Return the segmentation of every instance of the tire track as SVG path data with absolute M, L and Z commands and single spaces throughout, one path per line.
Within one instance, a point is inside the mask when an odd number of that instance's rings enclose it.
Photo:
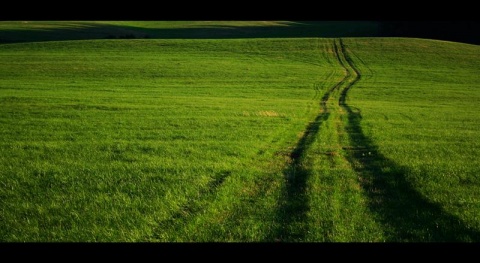
M 368 200 L 368 207 L 373 214 L 377 215 L 385 230 L 385 241 L 400 242 L 480 242 L 480 233 L 466 225 L 457 217 L 446 212 L 439 204 L 433 203 L 416 190 L 405 176 L 412 173 L 407 168 L 399 165 L 384 156 L 378 149 L 374 142 L 363 133 L 361 122 L 362 117 L 360 111 L 354 108 L 346 103 L 348 93 L 355 84 L 361 80 L 362 75 L 350 57 L 341 38 L 338 51 L 339 64 L 346 70 L 348 82 L 342 90 L 338 103 L 346 113 L 348 122 L 344 129 L 350 140 L 350 146 L 344 148 L 348 160 L 358 175 L 360 184 Z
M 340 48 L 338 54 L 342 54 L 337 57 L 341 66 L 345 69 L 346 73 L 346 79 L 349 81 L 341 91 L 341 94 L 339 100 L 339 105 L 348 111 L 345 107 L 350 108 L 346 103 L 346 99 L 348 91 L 360 80 L 362 75 L 358 69 L 354 65 L 351 59 L 348 55 L 345 49 L 342 39 L 340 39 L 339 42 Z
M 276 213 L 277 228 L 267 237 L 267 241 L 296 242 L 305 240 L 309 231 L 308 214 L 310 207 L 307 189 L 307 182 L 312 172 L 312 165 L 305 156 L 320 131 L 321 124 L 331 120 L 330 114 L 344 111 L 348 123 L 339 125 L 340 130 L 344 130 L 351 141 L 348 146 L 342 147 L 346 154 L 346 159 L 354 170 L 358 174 L 359 182 L 368 201 L 368 207 L 372 213 L 378 217 L 380 223 L 385 226 L 385 241 L 480 241 L 480 233 L 469 228 L 456 217 L 447 213 L 438 205 L 431 202 L 414 189 L 405 177 L 409 172 L 406 168 L 398 165 L 381 154 L 371 139 L 365 136 L 360 124 L 362 117 L 359 110 L 347 104 L 348 93 L 354 85 L 362 79 L 361 72 L 352 60 L 344 44 L 342 39 L 334 39 L 333 44 L 334 56 L 344 71 L 344 75 L 342 79 L 328 89 L 319 101 L 319 112 L 315 119 L 308 124 L 303 134 L 292 151 L 288 154 L 289 164 L 284 170 L 285 186 L 278 201 L 279 207 Z M 169 238 L 162 233 L 171 233 L 181 230 L 183 226 L 202 212 L 204 203 L 214 199 L 214 192 L 218 191 L 229 174 L 223 173 L 215 177 L 209 185 L 199 193 L 203 201 L 187 204 L 181 207 L 170 217 L 160 222 L 150 240 L 164 240 Z M 313 84 L 317 100 L 320 89 L 320 84 Z M 338 100 L 338 106 L 332 105 L 332 100 Z
M 327 102 L 331 99 L 333 93 L 340 90 L 340 87 L 346 83 L 348 75 L 344 75 L 342 79 L 327 90 L 320 100 L 320 111 L 313 121 L 308 124 L 303 135 L 293 150 L 289 155 L 289 166 L 285 169 L 283 173 L 286 180 L 286 186 L 282 195 L 283 199 L 279 201 L 282 207 L 277 213 L 277 217 L 280 218 L 281 226 L 272 239 L 278 241 L 303 240 L 308 229 L 304 227 L 290 227 L 293 226 L 306 226 L 306 213 L 308 210 L 308 197 L 305 191 L 306 185 L 306 181 L 310 173 L 310 168 L 304 162 L 304 154 L 313 142 L 319 130 L 321 123 L 327 121 L 330 114 L 330 110 L 327 106 Z M 169 239 L 165 234 L 180 230 L 188 222 L 197 216 L 205 208 L 200 204 L 212 199 L 215 193 L 229 175 L 223 173 L 213 178 L 209 185 L 199 192 L 200 197 L 197 202 L 185 204 L 179 208 L 169 217 L 159 222 L 151 237 L 147 240 L 162 240 Z M 315 93 L 314 98 L 318 100 L 321 84 L 315 82 L 313 86 Z M 340 48 L 334 40 L 333 47 L 333 51 L 338 59 L 340 55 Z M 334 72 L 332 72 L 325 82 L 334 76 Z M 310 64 L 318 66 L 314 63 Z
M 194 202 L 187 203 L 181 206 L 169 217 L 157 223 L 157 227 L 153 230 L 153 234 L 146 240 L 151 241 L 155 241 L 159 240 L 163 242 L 165 239 L 169 240 L 169 238 L 164 236 L 164 233 L 172 233 L 173 231 L 177 231 L 183 227 L 188 221 L 192 219 L 204 210 L 205 207 L 199 204 L 210 201 L 214 199 L 215 195 L 214 195 L 224 183 L 225 180 L 231 175 L 231 171 L 225 171 L 220 173 L 219 173 L 211 180 L 207 186 L 199 191 L 198 196 Z
M 310 122 L 293 150 L 289 155 L 289 166 L 282 172 L 286 181 L 286 185 L 279 201 L 280 208 L 277 212 L 277 217 L 280 224 L 279 228 L 271 239 L 280 242 L 303 241 L 308 231 L 308 226 L 307 213 L 309 210 L 309 204 L 308 193 L 306 192 L 307 180 L 311 173 L 311 164 L 305 162 L 305 154 L 312 144 L 320 129 L 322 123 L 328 121 L 330 114 L 330 110 L 327 105 L 328 101 L 333 97 L 332 95 L 348 82 L 349 75 L 345 74 L 343 78 L 329 89 L 322 97 L 320 101 L 320 111 L 313 121 Z M 341 56 L 341 49 L 334 40 L 333 45 L 333 50 L 337 59 Z M 315 84 L 314 89 L 319 88 Z

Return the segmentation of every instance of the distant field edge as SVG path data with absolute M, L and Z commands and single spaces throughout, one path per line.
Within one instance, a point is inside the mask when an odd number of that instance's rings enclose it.
M 475 21 L 447 21 L 435 22 L 415 21 L 411 22 L 381 21 L 0 21 L 0 43 L 36 42 L 68 40 L 103 39 L 221 39 L 244 38 L 291 38 L 314 37 L 327 38 L 350 37 L 405 37 L 442 40 L 480 45 L 479 23 Z

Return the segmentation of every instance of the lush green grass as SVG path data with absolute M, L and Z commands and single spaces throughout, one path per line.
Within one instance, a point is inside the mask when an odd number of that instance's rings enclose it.
M 311 241 L 317 242 L 448 241 L 479 241 L 479 185 L 478 136 L 480 121 L 475 109 L 479 98 L 477 73 L 480 67 L 478 46 L 428 40 L 352 38 L 342 40 L 312 38 L 280 39 L 164 40 L 143 39 L 67 41 L 0 45 L 0 232 L 0 241 Z M 218 26 L 220 22 L 138 22 L 103 22 L 150 32 L 163 26 L 172 29 Z M 281 22 L 226 22 L 223 26 L 240 28 L 292 26 Z
M 327 88 L 337 80 L 331 74 L 342 76 L 325 50 L 330 48 L 330 41 L 315 39 L 298 40 L 115 40 L 13 44 L 0 46 L 1 112 L 1 200 L 2 216 L 1 239 L 8 241 L 63 241 L 222 240 L 262 240 L 272 226 L 286 158 L 278 152 L 286 152 L 318 109 L 313 84 L 318 83 Z
M 479 85 L 480 51 L 478 46 L 438 41 L 408 39 L 350 39 L 345 41 L 354 66 L 360 70 L 362 77 L 347 95 L 353 110 L 360 113 L 361 119 L 350 115 L 350 128 L 361 134 L 349 136 L 356 141 L 356 146 L 372 147 L 376 155 L 364 160 L 357 159 L 365 169 L 359 173 L 365 178 L 364 189 L 378 192 L 370 195 L 371 209 L 387 227 L 386 240 L 401 241 L 479 241 L 480 217 L 479 175 L 480 171 L 480 150 L 478 136 L 480 129 L 480 117 L 476 108 L 480 99 Z

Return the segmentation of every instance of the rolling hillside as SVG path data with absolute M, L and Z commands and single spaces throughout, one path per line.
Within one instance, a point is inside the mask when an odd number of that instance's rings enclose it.
M 108 25 L 125 31 L 101 31 L 98 24 L 92 25 L 98 33 L 83 36 L 71 28 L 86 27 L 84 22 L 61 26 L 72 35 L 52 35 L 74 40 L 51 41 L 39 35 L 22 35 L 20 25 L 3 22 L 0 26 L 13 31 L 0 34 L 0 114 L 0 240 L 7 242 L 41 241 L 132 242 L 184 241 L 353 242 L 480 242 L 479 149 L 480 118 L 476 110 L 480 95 L 479 90 L 480 48 L 476 45 L 425 39 L 328 36 L 331 38 L 300 37 L 272 31 L 290 24 L 283 22 L 250 22 L 215 25 L 197 22 L 205 29 L 224 26 L 224 30 L 254 30 L 259 35 L 229 39 L 154 39 L 165 33 L 159 27 L 172 27 L 169 37 L 193 27 L 192 23 L 158 23 L 149 31 L 145 24 L 112 22 Z M 121 36 L 148 34 L 150 38 L 122 39 L 103 39 L 106 32 L 116 32 Z

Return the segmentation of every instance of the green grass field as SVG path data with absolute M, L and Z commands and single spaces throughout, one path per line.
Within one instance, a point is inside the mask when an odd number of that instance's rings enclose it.
M 0 240 L 6 242 L 171 242 L 306 242 L 480 242 L 480 160 L 480 117 L 476 110 L 480 97 L 479 86 L 480 50 L 478 46 L 451 42 L 403 38 L 339 38 L 297 37 L 278 28 L 291 26 L 286 22 L 117 22 L 109 25 L 135 28 L 149 35 L 149 39 L 101 39 L 115 31 L 83 31 L 65 35 L 66 41 L 60 41 L 60 34 L 20 34 L 22 30 L 38 30 L 19 22 L 0 22 L 0 31 L 0 96 Z M 175 39 L 181 31 L 165 36 L 161 29 L 222 27 L 262 27 L 255 37 L 210 37 L 207 31 L 191 39 Z M 31 23 L 41 28 L 51 26 L 53 32 L 69 25 L 58 22 Z M 375 25 L 361 24 L 361 29 L 375 31 Z M 84 22 L 72 22 L 74 29 Z M 327 28 L 329 24 L 314 24 Z

